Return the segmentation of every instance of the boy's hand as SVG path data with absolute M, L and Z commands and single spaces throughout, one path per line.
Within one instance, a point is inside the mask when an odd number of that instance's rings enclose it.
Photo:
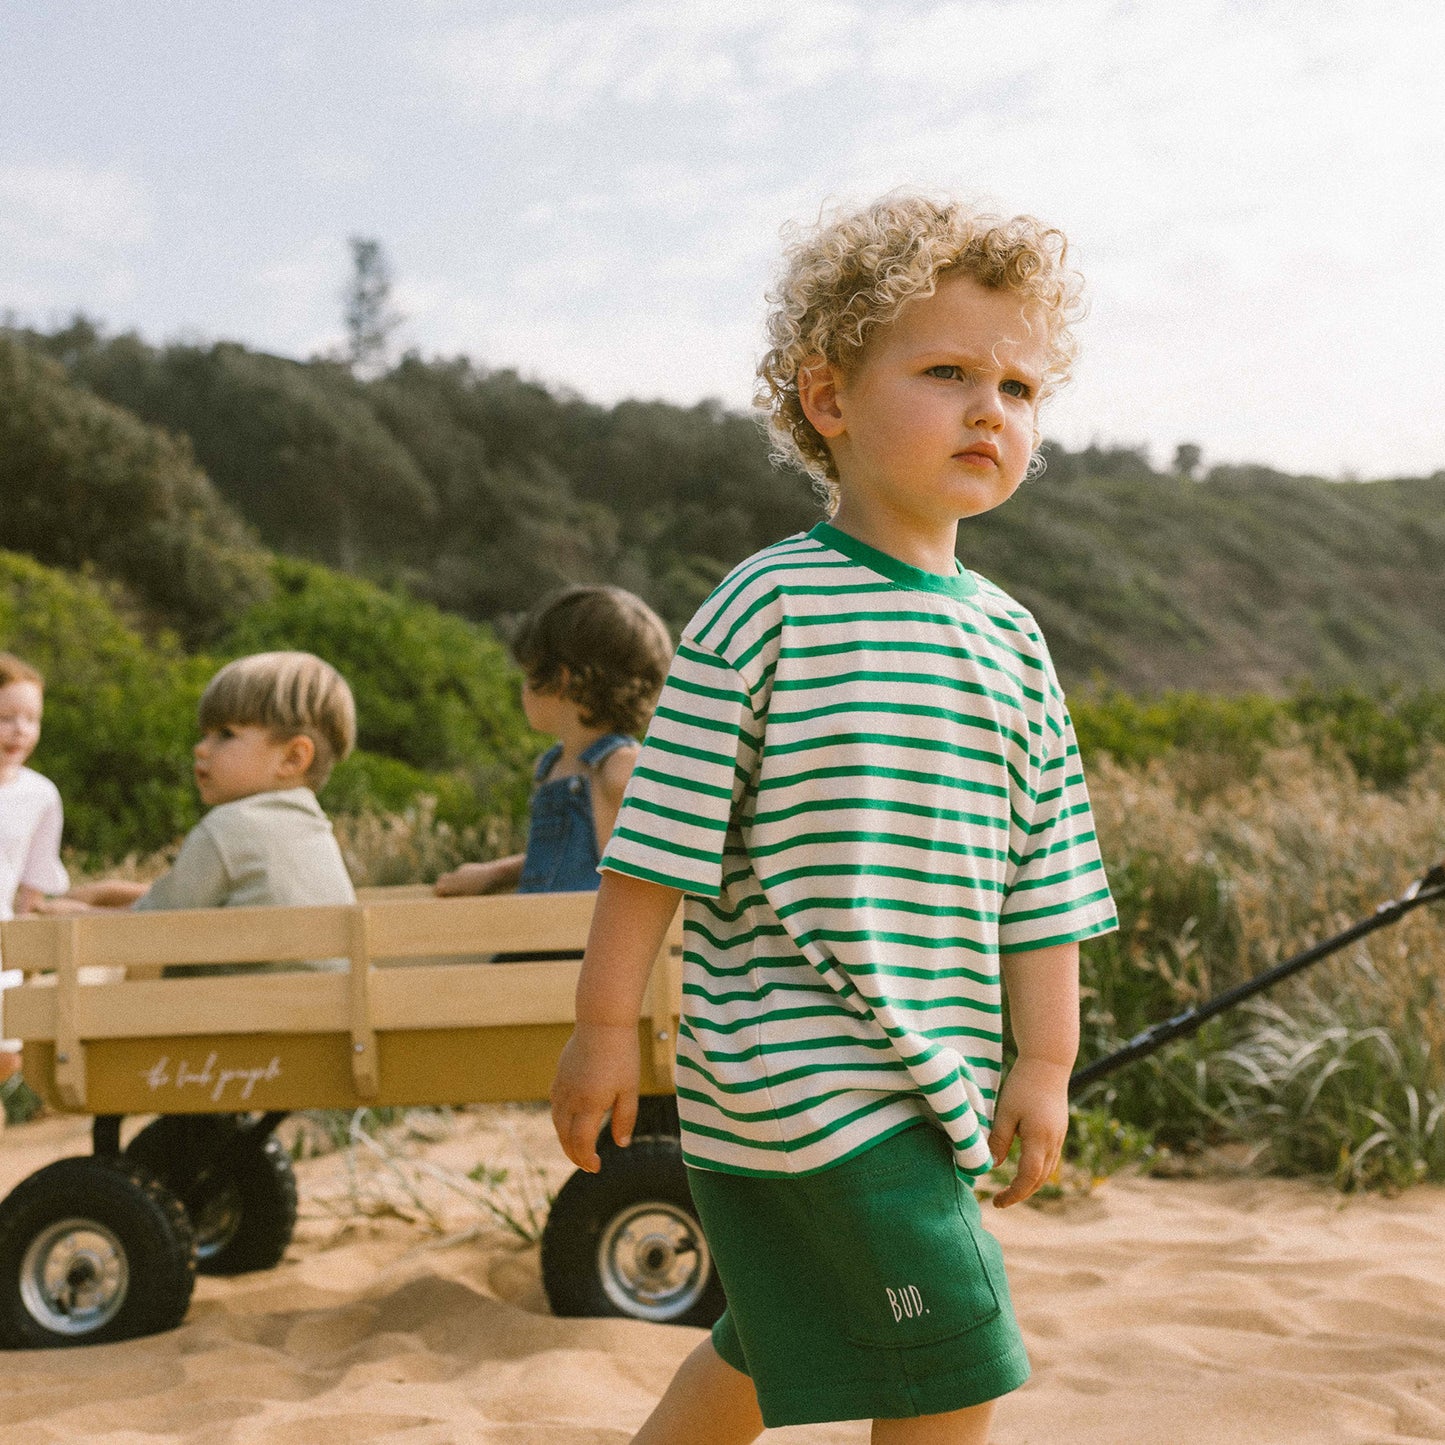
M 506 888 L 517 881 L 507 866 L 512 860 L 504 859 L 464 864 L 438 878 L 434 886 L 435 894 L 445 897 L 486 895 Z
M 75 898 L 61 895 L 54 897 L 42 897 L 29 909 L 24 911 L 36 916 L 57 916 L 97 911 L 97 906 Z M 24 916 L 18 910 L 16 916 Z
M 579 1023 L 562 1052 L 551 1092 L 552 1117 L 557 1136 L 568 1158 L 583 1171 L 597 1173 L 601 1166 L 595 1143 L 604 1117 L 611 1110 L 611 1133 L 618 1146 L 627 1147 L 637 1118 L 640 1075 L 640 1053 L 637 1027 Z
M 1007 1157 L 1016 1134 L 1021 1142 L 1021 1155 L 1013 1182 L 991 1202 L 1002 1209 L 1030 1197 L 1057 1170 L 1068 1125 L 1068 1084 L 1071 1070 L 1065 1065 L 1020 1057 L 1009 1072 L 1001 1090 L 990 1139 L 990 1151 L 996 1166 Z

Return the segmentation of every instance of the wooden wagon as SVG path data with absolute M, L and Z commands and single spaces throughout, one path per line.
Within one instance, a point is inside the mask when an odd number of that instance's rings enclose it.
M 94 1154 L 55 1162 L 21 1182 L 0 1205 L 0 1344 L 11 1347 L 118 1339 L 172 1327 L 186 1314 L 195 1272 L 236 1273 L 278 1263 L 294 1228 L 297 1195 L 289 1157 L 272 1130 L 293 1110 L 544 1100 L 573 1020 L 575 981 L 596 895 L 588 893 L 438 899 L 422 888 L 366 890 L 355 906 L 84 914 L 0 923 L 0 965 L 23 972 L 23 984 L 0 993 L 0 1036 L 23 1041 L 23 1075 L 54 1110 L 94 1115 Z M 640 1025 L 643 1107 L 631 1149 L 606 1148 L 600 1175 L 574 1174 L 554 1202 L 542 1244 L 543 1282 L 555 1311 L 705 1324 L 721 1312 L 722 1296 L 692 1209 L 677 1140 L 673 1069 L 681 974 L 681 927 L 676 922 L 654 966 Z M 122 1148 L 122 1119 L 128 1115 L 159 1115 Z

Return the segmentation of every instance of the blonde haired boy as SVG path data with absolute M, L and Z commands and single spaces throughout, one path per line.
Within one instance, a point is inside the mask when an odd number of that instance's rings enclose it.
M 188 834 L 170 870 L 148 886 L 106 881 L 74 890 L 71 897 L 90 904 L 164 910 L 236 906 L 350 904 L 356 896 L 332 828 L 315 795 L 355 744 L 355 705 L 347 683 L 333 667 L 310 653 L 281 651 L 249 655 L 224 666 L 210 681 L 199 702 L 200 737 L 192 753 L 198 794 L 210 810 Z
M 875 1442 L 983 1445 L 996 1399 L 1029 1373 L 995 1241 L 982 1227 L 971 1183 L 1022 1141 L 1016 1179 L 994 1201 L 1003 1207 L 1028 1197 L 1056 1167 L 1067 1123 L 1067 1086 L 1078 1038 L 1078 941 L 1115 927 L 1069 717 L 1044 643 L 1026 610 L 956 560 L 958 522 L 1004 503 L 1024 478 L 1038 442 L 1038 404 L 1068 374 L 1079 289 L 1061 234 L 1025 216 L 1006 220 L 918 197 L 894 196 L 827 221 L 794 243 L 773 305 L 759 391 L 779 450 L 813 474 L 829 501 L 830 520 L 756 554 L 733 571 L 687 626 L 611 839 L 577 998 L 577 1027 L 559 1065 L 552 1110 L 562 1145 L 581 1168 L 598 1169 L 595 1136 L 606 1113 L 621 1144 L 636 1121 L 639 1008 L 649 966 L 680 898 L 687 900 L 678 1097 L 690 1186 L 730 1303 L 711 1336 L 687 1359 L 637 1442 L 750 1442 L 766 1426 L 870 1417 Z M 1018 1058 L 1002 1085 L 1001 986 L 1006 984 Z

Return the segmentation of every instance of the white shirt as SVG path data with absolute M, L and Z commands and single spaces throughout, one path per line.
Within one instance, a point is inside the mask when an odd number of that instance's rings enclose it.
M 23 885 L 47 894 L 63 893 L 69 888 L 69 877 L 58 856 L 64 816 L 59 792 L 50 780 L 25 766 L 8 782 L 0 785 L 0 920 L 12 919 L 17 889 Z

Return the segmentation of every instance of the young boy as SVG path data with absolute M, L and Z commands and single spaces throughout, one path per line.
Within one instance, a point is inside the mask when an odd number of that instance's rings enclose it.
M 531 727 L 558 740 L 536 763 L 525 853 L 461 866 L 438 879 L 434 890 L 443 897 L 516 890 L 522 892 L 595 891 L 599 882 L 597 870 L 639 749 L 636 737 L 643 731 L 667 674 L 673 648 L 665 623 L 639 596 L 613 586 L 571 586 L 551 596 L 526 618 L 512 648 L 523 671 L 522 706 Z
M 39 740 L 43 710 L 43 675 L 12 653 L 0 652 L 0 921 L 33 911 L 50 894 L 62 893 L 68 887 L 68 877 L 59 855 L 63 824 L 63 809 L 59 792 L 50 780 L 26 765 Z M 0 1039 L 0 1084 L 19 1071 L 19 1045 Z M 19 970 L 0 970 L 0 990 L 21 984 L 23 977 Z M 0 1127 L 5 1117 L 0 1107 Z
M 350 689 L 337 671 L 316 656 L 299 652 L 270 652 L 243 657 L 222 668 L 209 683 L 199 703 L 200 739 L 194 748 L 194 773 L 201 800 L 211 809 L 186 838 L 171 869 L 149 886 L 106 881 L 75 889 L 70 897 L 93 904 L 163 910 L 233 906 L 351 904 L 356 898 L 329 820 L 314 795 L 355 743 L 355 709 Z M 263 966 L 174 970 L 213 975 Z M 339 961 L 324 961 L 310 967 L 340 967 Z
M 29 912 L 48 894 L 64 893 L 69 881 L 59 856 L 63 819 L 61 797 L 52 782 L 25 765 L 39 740 L 43 710 L 43 678 L 38 671 L 13 654 L 0 652 L 0 920 Z
M 994 1239 L 982 1229 L 971 1183 L 1022 1141 L 1017 1175 L 995 1204 L 1026 1199 L 1055 1169 L 1067 1124 L 1067 1084 L 1078 1041 L 1077 942 L 1116 926 L 1067 712 L 1043 642 L 1026 610 L 956 561 L 957 522 L 1004 503 L 1023 479 L 1038 441 L 1037 406 L 1067 376 L 1079 293 L 1061 235 L 1026 217 L 1004 220 L 917 198 L 893 197 L 828 222 L 793 245 L 771 316 L 760 393 L 779 449 L 819 479 L 831 520 L 754 555 L 726 579 L 687 627 L 613 833 L 577 997 L 577 1026 L 559 1065 L 552 1112 L 564 1149 L 581 1168 L 598 1169 L 595 1134 L 610 1109 L 614 1138 L 625 1144 L 636 1117 L 639 1006 L 649 966 L 680 898 L 686 896 L 686 955 L 677 1088 L 691 1188 L 730 1303 L 711 1336 L 688 1359 L 636 1441 L 744 1443 L 767 1426 L 872 1417 L 874 1441 L 984 1443 L 995 1400 L 1029 1372 Z M 1001 981 L 1007 984 L 1018 1057 L 1001 1090 Z

